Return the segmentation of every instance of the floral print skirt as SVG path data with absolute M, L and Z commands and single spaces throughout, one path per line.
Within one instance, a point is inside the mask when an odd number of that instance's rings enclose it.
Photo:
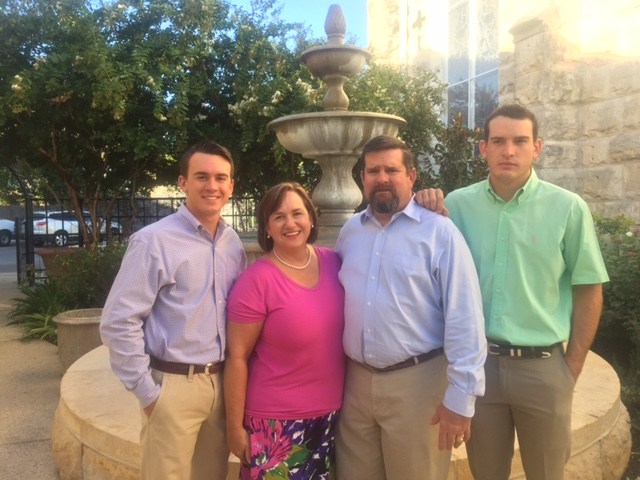
M 249 431 L 251 446 L 251 465 L 241 467 L 240 476 L 241 480 L 268 480 L 272 479 L 285 480 L 329 480 L 335 478 L 335 427 L 338 413 L 335 411 L 323 416 L 300 420 L 277 420 L 261 418 L 245 415 L 244 426 Z

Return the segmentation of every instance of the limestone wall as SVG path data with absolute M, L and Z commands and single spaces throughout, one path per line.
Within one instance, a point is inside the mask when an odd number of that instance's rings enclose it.
M 517 2 L 499 0 L 500 102 L 517 101 L 533 109 L 539 118 L 545 146 L 537 167 L 540 177 L 579 193 L 594 210 L 607 215 L 627 214 L 640 224 L 640 56 L 637 44 L 640 37 L 640 7 L 637 0 L 525 0 Z M 369 48 L 376 60 L 407 65 L 422 65 L 432 70 L 446 82 L 448 2 L 436 0 L 368 0 Z
M 580 194 L 594 210 L 607 215 L 626 214 L 640 223 L 640 57 L 629 57 L 582 54 L 553 30 L 544 18 L 535 18 L 516 25 L 512 30 L 515 48 L 513 54 L 504 54 L 501 60 L 500 102 L 516 101 L 528 106 L 536 113 L 541 123 L 540 133 L 544 141 L 543 155 L 539 158 L 537 170 L 541 177 Z

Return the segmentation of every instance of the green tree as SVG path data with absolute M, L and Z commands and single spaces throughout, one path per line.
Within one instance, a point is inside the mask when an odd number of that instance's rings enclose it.
M 143 194 L 156 185 L 175 184 L 177 156 L 192 143 L 206 136 L 229 147 L 237 161 L 235 194 L 261 195 L 266 187 L 284 179 L 295 179 L 313 189 L 320 171 L 313 161 L 285 151 L 265 126 L 273 119 L 288 114 L 320 110 L 325 87 L 299 60 L 302 51 L 325 40 L 309 39 L 306 26 L 280 21 L 280 4 L 274 0 L 253 0 L 251 11 L 229 6 L 225 0 L 129 0 L 102 3 L 77 0 L 0 0 L 0 165 L 10 165 L 21 172 L 33 191 L 50 198 L 69 197 L 87 244 L 94 244 L 100 229 L 88 229 L 80 212 L 83 208 L 91 211 L 93 225 L 98 224 L 98 201 L 107 199 L 104 215 L 108 217 L 109 201 L 119 196 Z M 382 66 L 374 62 L 345 85 L 354 110 L 390 113 L 404 117 L 409 123 L 400 135 L 420 157 L 432 158 L 443 129 L 440 119 L 444 87 L 431 72 Z M 432 163 L 426 163 L 427 179 L 431 179 Z
M 34 179 L 45 178 L 50 188 L 41 194 L 55 198 L 67 196 L 79 217 L 81 201 L 95 216 L 98 199 L 143 193 L 156 184 L 175 183 L 177 154 L 202 137 L 212 138 L 229 147 L 238 161 L 236 193 L 260 194 L 262 187 L 293 175 L 303 181 L 313 165 L 283 151 L 265 127 L 270 119 L 307 104 L 304 77 L 312 82 L 297 56 L 307 45 L 304 26 L 279 21 L 279 6 L 272 0 L 254 0 L 252 12 L 231 7 L 223 0 L 172 0 L 130 1 L 103 3 L 63 0 L 55 2 L 3 0 L 1 4 L 0 43 L 0 90 L 0 163 L 16 165 L 29 179 L 34 190 L 42 186 Z M 90 233 L 84 228 L 83 235 L 91 242 Z
M 104 5 L 91 11 L 84 2 L 71 0 L 56 2 L 7 0 L 2 3 L 0 38 L 0 159 L 37 178 L 47 178 L 53 196 L 68 196 L 81 226 L 82 234 L 89 244 L 95 243 L 100 230 L 87 228 L 81 214 L 82 207 L 91 210 L 93 225 L 97 224 L 97 202 L 102 198 L 143 191 L 166 178 L 176 148 L 185 143 L 200 117 L 194 114 L 195 97 L 202 104 L 202 86 L 207 73 L 201 66 L 211 57 L 211 35 L 200 36 L 226 20 L 228 7 L 220 2 L 174 2 L 167 0 Z
M 436 144 L 434 148 L 432 167 L 428 174 L 428 182 L 424 186 L 436 186 L 442 189 L 446 194 L 458 188 L 466 186 L 486 178 L 488 171 L 486 163 L 478 154 L 478 144 L 482 136 L 481 129 L 470 129 L 465 126 L 462 113 L 454 115 L 452 124 L 441 130 Z
M 440 119 L 444 106 L 444 95 L 446 87 L 432 71 L 421 68 L 396 66 L 376 63 L 374 59 L 364 70 L 345 85 L 345 91 L 350 99 L 350 109 L 358 111 L 368 111 L 384 113 L 400 116 L 406 120 L 407 124 L 400 132 L 401 137 L 419 158 L 433 155 L 435 142 L 444 127 Z
M 288 114 L 317 110 L 317 96 L 321 86 L 319 80 L 313 77 L 299 58 L 302 52 L 320 41 L 307 38 L 308 30 L 302 24 L 282 22 L 279 18 L 280 8 L 276 2 L 269 0 L 254 0 L 252 12 L 236 10 L 233 15 L 233 21 L 238 27 L 234 33 L 235 42 L 230 54 L 231 65 L 229 82 L 233 93 L 229 108 L 230 118 L 238 133 L 234 140 L 234 152 L 237 163 L 236 190 L 259 197 L 272 185 L 283 180 L 295 180 L 309 187 L 317 182 L 318 169 L 313 161 L 287 151 L 278 143 L 274 134 L 268 131 L 267 125 L 270 121 Z

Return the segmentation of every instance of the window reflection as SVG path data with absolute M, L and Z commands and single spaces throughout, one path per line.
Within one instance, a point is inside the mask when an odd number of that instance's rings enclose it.
M 453 124 L 453 119 L 459 112 L 462 116 L 464 125 L 468 124 L 468 104 L 469 82 L 464 82 L 448 88 L 448 125 Z
M 475 74 L 479 75 L 499 67 L 498 48 L 498 0 L 477 0 L 477 36 L 476 61 Z
M 449 44 L 447 80 L 450 86 L 448 90 L 448 118 L 450 122 L 457 113 L 462 113 L 466 125 L 472 128 L 481 127 L 486 117 L 498 104 L 499 73 L 498 30 L 498 0 L 449 0 Z
M 475 79 L 475 126 L 482 127 L 485 121 L 492 112 L 498 107 L 499 99 L 498 84 L 499 86 L 498 71 L 495 70 L 491 72 Z
M 449 18 L 449 48 L 448 71 L 448 82 L 451 84 L 469 79 L 469 28 L 468 3 L 465 3 L 451 10 Z

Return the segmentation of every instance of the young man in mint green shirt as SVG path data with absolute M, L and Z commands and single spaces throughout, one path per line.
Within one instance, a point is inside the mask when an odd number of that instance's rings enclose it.
M 531 167 L 543 148 L 534 114 L 520 105 L 505 105 L 494 111 L 486 121 L 480 151 L 491 172 L 486 180 L 453 192 L 446 197 L 446 205 L 451 218 L 464 235 L 472 254 L 480 280 L 489 352 L 485 366 L 486 392 L 484 397 L 478 398 L 467 449 L 472 472 L 476 480 L 508 480 L 514 448 L 514 432 L 517 432 L 524 469 L 528 480 L 562 480 L 564 466 L 570 455 L 571 441 L 571 409 L 573 389 L 597 330 L 602 306 L 602 283 L 608 281 L 588 205 L 575 194 L 539 179 Z

